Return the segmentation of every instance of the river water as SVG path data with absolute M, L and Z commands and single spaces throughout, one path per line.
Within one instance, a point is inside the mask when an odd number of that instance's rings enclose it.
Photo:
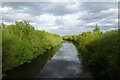
M 69 43 L 64 43 L 60 46 L 55 47 L 50 50 L 46 51 L 44 54 L 39 56 L 35 59 L 29 63 L 25 64 L 13 69 L 6 72 L 6 78 L 37 78 L 35 79 L 42 78 L 91 78 L 89 79 L 93 78 L 91 74 L 82 67 L 84 66 L 82 66 L 80 57 L 78 57 L 78 53 L 79 54 L 76 48 L 73 44 Z

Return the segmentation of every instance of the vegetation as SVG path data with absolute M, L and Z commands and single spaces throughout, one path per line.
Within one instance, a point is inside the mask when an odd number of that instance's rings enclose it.
M 81 34 L 70 36 L 64 36 L 63 39 L 68 41 L 72 41 L 75 44 L 79 51 L 81 56 L 83 65 L 87 68 L 86 69 L 90 70 L 97 79 L 98 80 L 100 79 L 101 80 L 101 78 L 105 78 L 111 80 L 109 79 L 114 80 L 116 80 L 120 78 L 120 52 L 119 48 L 120 44 L 119 42 L 120 38 L 119 39 L 120 33 L 120 29 L 118 30 L 114 30 L 107 32 L 104 33 L 100 32 L 100 29 L 97 24 L 96 27 L 93 31 L 89 32 L 85 32 Z
M 30 62 L 28 61 L 30 60 L 37 57 L 39 55 L 44 54 L 42 53 L 46 51 L 46 50 L 51 48 L 61 43 L 62 41 L 62 37 L 58 36 L 60 35 L 55 34 L 51 34 L 47 32 L 46 33 L 43 29 L 42 31 L 40 30 L 35 30 L 34 27 L 29 24 L 29 22 L 25 21 L 21 22 L 16 22 L 15 24 L 9 25 L 4 25 L 6 24 L 2 23 L 2 47 L 3 51 L 2 54 L 3 52 L 2 58 L 3 56 L 3 65 L 2 63 L 3 68 L 3 72 L 7 70 L 22 64 L 26 62 Z
M 29 63 L 27 63 L 23 65 L 17 67 L 11 70 L 9 70 L 5 72 L 6 74 L 3 78 L 2 80 L 12 79 L 10 78 L 14 79 L 13 78 L 17 79 L 15 78 L 19 79 L 17 78 L 23 78 L 21 79 L 26 78 L 24 79 L 28 78 L 32 78 L 39 74 L 41 70 L 42 70 L 49 60 L 53 59 L 52 58 L 62 45 L 61 44 L 57 46 L 52 48 L 44 53 L 43 55 L 39 55 L 38 57 L 34 59 Z
M 119 44 L 120 37 L 119 39 L 120 33 L 120 29 L 116 30 L 113 30 L 108 32 L 102 33 L 98 25 L 96 25 L 96 28 L 92 31 L 87 32 L 83 32 L 82 34 L 68 36 L 64 36 L 62 37 L 56 34 L 51 34 L 42 30 L 35 30 L 34 27 L 29 24 L 30 23 L 25 21 L 23 22 L 17 22 L 14 24 L 10 25 L 6 25 L 2 23 L 2 46 L 3 52 L 2 50 L 3 56 L 2 54 L 3 60 L 3 65 L 2 63 L 3 68 L 3 72 L 12 68 L 20 65 L 30 61 L 30 60 L 35 58 L 39 55 L 43 54 L 46 50 L 50 49 L 53 47 L 58 45 L 64 40 L 70 41 L 74 43 L 80 53 L 80 57 L 82 58 L 82 63 L 85 67 L 87 69 L 91 71 L 97 80 L 103 78 L 114 80 L 120 78 L 120 53 L 119 49 L 120 43 Z

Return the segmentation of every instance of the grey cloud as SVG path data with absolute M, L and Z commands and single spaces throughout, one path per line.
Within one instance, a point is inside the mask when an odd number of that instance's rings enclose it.
M 108 28 L 112 28 L 110 27 L 114 28 L 118 27 L 118 23 L 112 22 L 111 19 L 117 19 L 118 17 L 117 13 L 118 14 L 117 10 L 116 12 L 110 12 L 106 13 L 108 12 L 104 13 L 101 11 L 106 11 L 110 9 L 117 9 L 118 5 L 118 3 L 107 3 L 103 2 L 105 3 L 83 3 L 82 6 L 81 10 L 86 10 L 87 12 L 88 13 L 84 15 L 79 17 L 78 20 L 80 20 L 85 21 L 86 25 L 88 23 L 98 22 L 98 25 L 99 23 L 102 29 L 103 30 Z M 106 23 L 111 23 L 114 25 L 109 25 L 109 27 L 108 27 L 104 24 L 108 24 Z M 94 26 L 90 26 L 90 25 L 88 26 L 92 28 Z
M 88 13 L 98 13 L 103 10 L 106 10 L 112 8 L 116 8 L 118 4 L 117 2 L 86 2 L 80 5 L 82 6 L 81 10 L 87 10 Z
M 84 3 L 82 4 L 82 8 L 80 9 L 84 10 L 88 11 L 86 12 L 88 13 L 78 19 L 81 19 L 87 22 L 91 22 L 98 21 L 102 19 L 109 19 L 114 18 L 112 19 L 119 17 L 117 15 L 110 13 L 101 13 L 101 11 L 103 11 L 108 10 L 112 8 L 116 8 L 117 10 L 117 7 L 118 3 L 110 3 L 112 2 L 107 3 L 109 2 L 105 3 L 106 2 L 102 3 L 104 2 L 98 3 L 99 2 L 95 3 L 97 2 L 92 3 L 88 2 L 90 3 Z M 118 12 L 114 12 L 112 13 L 116 13 Z
M 24 10 L 22 11 L 26 13 L 30 13 L 30 14 L 35 16 L 39 15 L 38 16 L 44 13 L 47 13 L 56 15 L 56 16 L 60 15 L 71 14 L 69 13 L 74 13 L 77 11 L 72 12 L 74 11 L 67 9 L 66 4 L 67 3 L 59 3 L 53 2 L 55 3 L 45 2 L 37 2 L 39 3 L 31 2 L 26 3 L 28 2 L 4 2 L 2 6 L 4 7 L 7 6 L 13 8 L 15 10 Z M 25 11 L 24 8 L 27 8 Z
M 85 2 L 80 4 L 76 10 L 72 10 L 67 8 L 68 4 L 69 3 L 59 3 L 53 2 L 55 3 L 45 2 L 36 2 L 38 3 L 30 2 L 6 2 L 1 6 L 6 7 L 10 7 L 14 9 L 17 13 L 10 13 L 6 14 L 3 15 L 3 21 L 8 22 L 13 22 L 20 19 L 25 20 L 29 20 L 39 25 L 34 27 L 36 27 L 36 28 L 40 27 L 40 29 L 46 29 L 42 26 L 41 28 L 41 25 L 39 26 L 40 23 L 43 23 L 38 20 L 39 19 L 35 19 L 35 16 L 39 16 L 45 14 L 43 13 L 50 14 L 51 14 L 56 17 L 61 16 L 63 17 L 68 14 L 72 15 L 76 14 L 80 12 L 83 13 L 81 12 L 87 11 L 82 16 L 78 16 L 77 20 L 79 20 L 79 23 L 74 26 L 72 26 L 72 23 L 66 24 L 64 23 L 63 19 L 61 19 L 57 18 L 55 22 L 57 27 L 58 25 L 59 27 L 58 29 L 48 30 L 48 32 L 55 33 L 62 35 L 78 34 L 79 33 L 86 31 L 92 30 L 95 26 L 96 25 L 91 25 L 87 26 L 86 24 L 90 23 L 99 22 L 98 24 L 100 24 L 101 30 L 107 30 L 111 28 L 117 28 L 118 24 L 115 22 L 109 21 L 112 19 L 117 19 L 118 15 L 117 16 L 117 12 L 113 12 L 103 13 L 100 11 L 105 11 L 111 9 L 118 8 L 118 3 L 110 2 L 99 2 L 101 3 L 95 2 Z M 16 18 L 19 16 L 14 16 L 18 13 L 26 13 L 30 15 L 30 17 L 26 18 Z M 108 23 L 112 23 L 114 25 L 105 25 Z M 100 20 L 105 19 L 102 21 Z M 18 11 L 21 10 L 23 11 Z M 24 9 L 25 8 L 27 9 Z
M 56 24 L 60 25 L 63 24 L 63 21 L 58 19 L 56 19 Z
M 3 7 L 5 7 L 5 6 L 13 8 L 15 10 L 23 10 L 24 13 L 28 13 L 32 15 L 36 15 L 36 16 L 41 14 L 42 13 L 41 9 L 42 10 L 43 7 L 44 9 L 44 3 L 40 3 L 39 5 L 39 3 L 29 2 L 5 2 L 4 4 L 3 2 Z M 25 11 L 24 8 L 27 8 Z

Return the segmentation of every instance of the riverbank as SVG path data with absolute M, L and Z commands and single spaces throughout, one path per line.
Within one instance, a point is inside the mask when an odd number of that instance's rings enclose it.
M 16 67 L 30 61 L 38 56 L 43 54 L 46 50 L 51 49 L 53 47 L 58 45 L 62 43 L 62 37 L 60 37 L 60 36 L 56 34 L 52 34 L 44 31 L 45 30 L 40 31 L 42 30 L 35 30 L 33 26 L 32 26 L 27 22 L 16 22 L 15 24 L 7 25 L 3 24 L 2 35 L 2 45 L 3 53 L 2 51 L 3 55 L 2 53 L 3 60 L 2 64 L 3 70 L 2 68 L 3 73 L 7 70 L 9 70 L 13 68 L 14 67 Z
M 46 51 L 41 55 L 37 56 L 34 60 L 33 58 L 30 63 L 24 63 L 24 64 L 17 67 L 10 69 L 12 70 L 7 70 L 5 73 L 5 75 L 2 80 L 5 80 L 10 78 L 14 79 L 12 78 L 21 78 L 21 79 L 25 78 L 23 79 L 28 78 L 26 79 L 31 78 L 33 79 L 37 74 L 39 74 L 44 67 L 48 62 L 48 61 L 52 59 L 52 58 L 55 54 L 61 47 L 61 43 L 60 45 L 57 45 L 57 46 L 50 49 Z
M 120 37 L 119 39 L 120 34 L 120 30 L 115 30 L 103 33 L 101 33 L 99 29 L 94 29 L 94 30 L 90 32 L 86 32 L 81 34 L 70 36 L 66 36 L 62 38 L 65 40 L 66 40 L 70 41 L 74 43 L 78 50 L 81 54 L 80 54 L 82 59 L 82 63 L 86 69 L 87 69 L 92 72 L 92 73 L 97 80 L 106 79 L 112 80 L 116 80 L 120 78 L 120 63 L 119 65 L 120 60 L 120 56 L 119 52 L 120 54 L 119 48 L 120 44 L 119 43 Z
M 24 64 L 15 68 L 11 69 L 13 70 L 8 70 L 6 73 L 6 78 L 5 76 L 3 80 L 5 80 L 10 78 L 14 79 L 12 78 L 19 78 L 23 79 L 24 78 L 28 79 L 30 78 L 34 79 L 45 78 L 79 78 L 81 79 L 86 78 L 92 80 L 93 77 L 92 76 L 89 72 L 84 70 L 81 64 L 81 61 L 78 55 L 78 52 L 76 48 L 73 44 L 69 43 L 62 43 L 62 45 L 59 45 L 47 51 L 42 55 L 40 55 L 36 58 L 31 61 L 30 63 Z

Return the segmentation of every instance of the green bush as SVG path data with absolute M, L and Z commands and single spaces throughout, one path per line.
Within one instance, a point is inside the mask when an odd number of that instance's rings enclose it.
M 86 69 L 88 69 L 94 74 L 97 79 L 105 78 L 114 80 L 115 79 L 120 78 L 120 49 L 119 51 L 120 43 L 120 37 L 119 39 L 120 35 L 120 29 L 116 30 L 114 30 L 107 32 L 104 33 L 100 32 L 100 30 L 97 24 L 96 27 L 93 31 L 89 32 L 85 32 L 81 34 L 70 36 L 64 36 L 63 39 L 66 40 L 71 41 L 75 44 L 79 51 L 81 55 L 82 59 L 82 63 L 85 65 Z
M 55 34 L 51 34 L 47 32 L 39 30 L 35 30 L 34 27 L 29 24 L 30 23 L 25 21 L 23 22 L 16 22 L 16 23 L 11 25 L 7 25 L 3 24 L 2 29 L 2 43 L 3 53 L 2 51 L 3 55 L 2 54 L 3 58 L 3 72 L 9 69 L 13 69 L 12 68 L 22 64 L 29 61 L 30 60 L 38 56 L 39 55 L 44 54 L 42 53 L 46 51 L 46 50 L 51 48 L 61 43 L 62 41 L 62 37 L 58 36 L 60 35 Z

